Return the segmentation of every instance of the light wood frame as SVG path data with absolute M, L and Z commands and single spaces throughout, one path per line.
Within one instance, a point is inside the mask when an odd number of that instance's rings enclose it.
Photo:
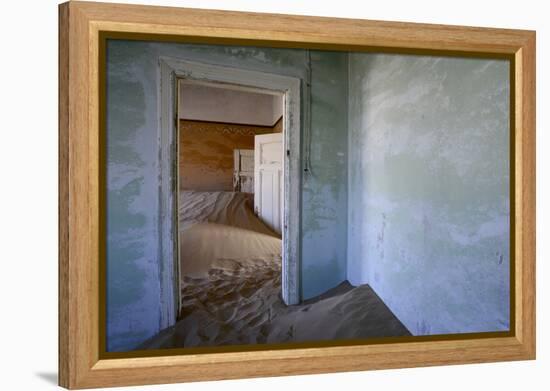
M 330 372 L 530 359 L 535 357 L 535 32 L 531 31 L 279 15 L 81 2 L 68 2 L 59 7 L 59 315 L 59 384 L 68 388 L 83 388 Z M 103 116 L 99 68 L 100 34 L 105 31 L 173 41 L 323 49 L 432 54 L 454 56 L 497 57 L 510 59 L 512 100 L 511 122 L 513 170 L 511 177 L 512 254 L 514 258 L 511 289 L 512 313 L 511 332 L 505 336 L 470 338 L 417 338 L 410 342 L 394 341 L 356 345 L 146 357 L 104 358 L 101 353 L 100 322 L 105 321 L 99 305 L 105 294 L 99 288 L 102 269 L 98 261 L 106 239 L 99 234 L 102 223 L 100 185 L 104 154 L 100 147 L 99 129 Z

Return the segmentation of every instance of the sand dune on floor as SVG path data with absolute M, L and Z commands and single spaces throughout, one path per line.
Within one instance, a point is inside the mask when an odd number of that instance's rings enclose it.
M 274 258 L 272 262 L 248 263 L 238 266 L 231 262 L 231 267 L 213 268 L 205 278 L 184 278 L 181 320 L 174 326 L 163 331 L 142 345 L 140 349 L 158 349 L 176 347 L 193 347 L 319 341 L 341 339 L 357 339 L 411 335 L 376 295 L 368 285 L 354 287 L 345 282 L 320 297 L 295 306 L 286 306 L 281 299 L 281 278 L 279 260 Z
M 198 277 L 205 276 L 211 269 L 233 269 L 246 268 L 250 264 L 263 264 L 267 260 L 280 259 L 282 241 L 276 237 L 237 227 L 213 223 L 197 223 L 180 233 L 180 271 L 181 278 L 188 277 Z
M 279 237 L 254 215 L 252 207 L 252 194 L 233 192 L 209 192 L 181 191 L 179 202 L 179 220 L 180 240 L 179 244 L 180 262 L 180 277 L 204 277 L 211 269 L 228 268 L 242 268 L 251 263 L 260 263 L 270 260 L 280 258 L 282 242 Z
M 369 285 L 364 285 L 353 287 L 346 281 L 335 288 L 331 292 L 325 293 L 324 298 L 316 300 L 310 304 L 306 303 L 290 308 L 275 319 L 270 326 L 267 343 L 359 339 L 411 335 L 408 331 L 376 295 Z
M 253 194 L 236 192 L 213 192 L 181 191 L 179 199 L 179 230 L 183 231 L 195 224 L 202 222 L 208 222 L 240 228 L 276 237 L 281 237 L 256 217 L 253 211 Z
M 155 349 L 177 347 L 192 347 L 314 341 L 410 335 L 407 330 L 376 295 L 368 285 L 353 287 L 346 282 L 316 298 L 295 306 L 286 306 L 281 297 L 281 240 L 255 216 L 251 208 L 250 197 L 242 193 L 208 192 L 183 192 L 180 199 L 180 257 L 182 310 L 177 325 L 162 331 L 138 348 L 145 349 Z

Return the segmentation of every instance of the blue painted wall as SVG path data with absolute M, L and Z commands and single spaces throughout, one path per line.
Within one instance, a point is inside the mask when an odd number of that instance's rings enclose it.
M 350 55 L 348 250 L 347 277 L 352 284 L 368 283 L 414 335 L 509 330 L 509 271 L 510 267 L 509 234 L 510 209 L 509 194 L 509 67 L 507 61 L 355 53 Z
M 335 53 L 311 51 L 311 132 L 309 170 L 303 176 L 302 203 L 303 207 L 302 258 L 302 297 L 306 299 L 313 297 L 337 285 L 346 279 L 347 239 L 347 84 L 348 57 L 346 53 Z
M 303 175 L 302 204 L 302 279 L 303 297 L 308 298 L 333 287 L 343 281 L 346 273 L 347 177 L 347 53 L 312 52 L 309 60 L 307 51 L 301 50 L 138 42 L 134 41 L 109 41 L 107 48 L 107 331 L 107 350 L 112 351 L 130 350 L 159 331 L 159 313 L 158 182 L 158 137 L 157 76 L 159 55 L 299 77 L 306 83 L 311 70 L 311 172 Z
M 303 156 L 310 171 L 302 174 L 302 295 L 305 300 L 348 280 L 353 284 L 369 283 L 413 334 L 427 334 L 506 330 L 509 326 L 509 184 L 508 63 L 504 61 L 369 54 L 328 52 L 262 48 L 117 41 L 109 41 L 107 53 L 107 188 L 107 348 L 111 351 L 130 350 L 159 331 L 158 152 L 157 72 L 159 55 L 300 77 L 304 87 L 310 75 L 310 139 L 303 137 Z

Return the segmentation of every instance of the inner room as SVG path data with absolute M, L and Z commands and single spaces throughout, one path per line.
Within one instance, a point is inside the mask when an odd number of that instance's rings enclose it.
M 251 328 L 262 325 L 268 309 L 254 302 L 261 299 L 273 302 L 279 300 L 281 286 L 283 183 L 283 95 L 274 91 L 253 89 L 240 86 L 180 80 L 178 96 L 179 138 L 178 166 L 179 196 L 178 203 L 180 287 L 181 291 L 179 320 L 176 326 L 181 337 L 176 345 L 193 346 L 242 343 L 253 338 Z

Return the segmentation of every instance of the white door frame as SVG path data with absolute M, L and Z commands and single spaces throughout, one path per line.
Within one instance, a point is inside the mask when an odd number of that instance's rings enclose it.
M 255 186 L 254 197 L 254 211 L 271 229 L 278 233 L 282 233 L 282 225 L 283 205 L 282 196 L 284 193 L 284 187 L 282 181 L 281 174 L 284 157 L 282 144 L 284 136 L 284 133 L 275 133 L 259 134 L 254 137 L 254 182 Z M 264 215 L 263 208 L 264 204 L 262 200 L 264 199 L 263 188 L 263 174 L 269 173 L 273 174 L 274 162 L 266 163 L 263 162 L 263 146 L 266 145 L 266 138 L 271 143 L 274 141 L 280 144 L 279 159 L 276 169 L 277 173 L 276 177 L 277 185 L 276 189 L 271 188 L 271 200 L 272 202 L 274 193 L 278 193 L 276 197 L 278 205 L 276 209 L 277 217 L 277 222 L 271 221 Z M 274 176 L 271 183 L 273 185 Z
M 298 78 L 237 68 L 194 62 L 168 57 L 159 57 L 159 108 L 159 176 L 160 180 L 159 193 L 159 244 L 161 313 L 160 317 L 161 329 L 171 326 L 175 323 L 179 307 L 179 278 L 177 220 L 177 149 L 177 83 L 179 79 L 186 79 L 198 83 L 222 83 L 264 92 L 284 95 L 284 119 L 283 134 L 284 156 L 283 164 L 284 208 L 283 216 L 282 293 L 284 302 L 289 305 L 298 304 L 301 299 L 300 279 L 301 175 L 301 80 Z

